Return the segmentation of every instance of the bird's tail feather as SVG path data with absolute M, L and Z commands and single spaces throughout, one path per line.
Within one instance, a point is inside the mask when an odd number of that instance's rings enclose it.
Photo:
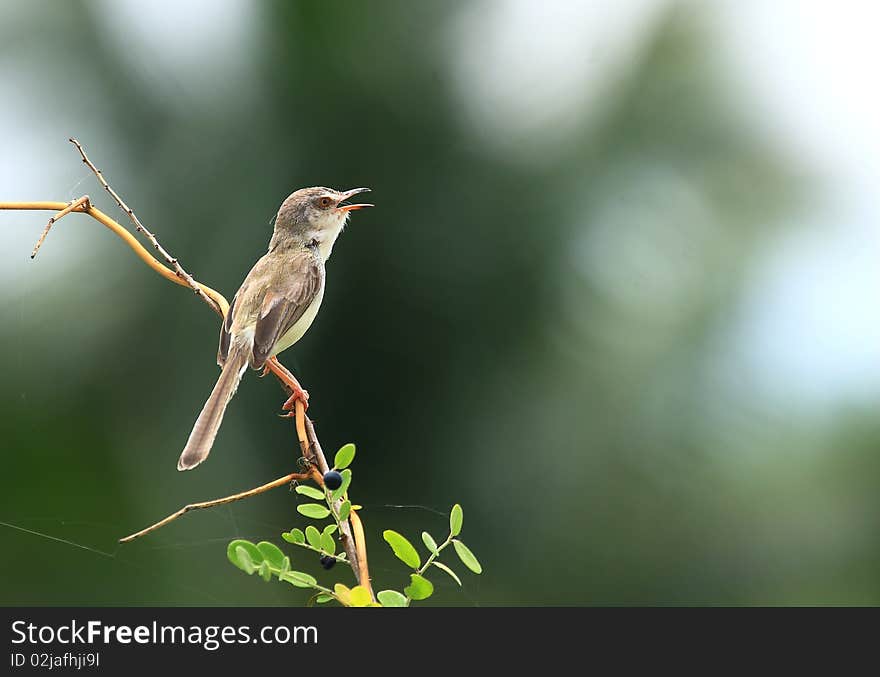
M 236 391 L 248 363 L 245 351 L 239 349 L 231 351 L 214 388 L 195 423 L 186 445 L 179 459 L 177 467 L 180 471 L 192 469 L 206 459 L 210 452 L 228 403 Z

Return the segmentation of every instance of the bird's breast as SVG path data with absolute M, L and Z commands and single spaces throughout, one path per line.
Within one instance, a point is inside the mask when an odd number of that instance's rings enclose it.
M 272 353 L 273 356 L 287 349 L 299 340 L 306 332 L 313 322 L 318 312 L 321 305 L 324 293 L 323 284 L 311 304 L 296 323 L 283 335 L 278 340 Z

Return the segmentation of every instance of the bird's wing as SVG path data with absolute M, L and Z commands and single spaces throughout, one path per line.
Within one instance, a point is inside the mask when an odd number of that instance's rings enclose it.
M 276 344 L 296 323 L 311 305 L 321 291 L 324 280 L 324 268 L 322 262 L 309 249 L 286 261 L 284 279 L 275 280 L 266 287 L 257 317 L 254 336 L 252 367 L 256 369 L 262 368 L 271 355 Z
M 233 314 L 238 296 L 237 293 L 229 307 L 224 321 L 221 325 L 219 346 L 217 360 L 218 365 L 222 367 L 227 358 L 231 341 L 231 333 L 233 318 Z

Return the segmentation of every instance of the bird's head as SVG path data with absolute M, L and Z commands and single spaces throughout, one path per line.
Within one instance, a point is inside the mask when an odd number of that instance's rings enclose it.
M 325 260 L 329 257 L 334 243 L 341 232 L 351 212 L 358 209 L 374 206 L 370 204 L 352 204 L 347 202 L 350 198 L 361 193 L 369 192 L 369 188 L 358 188 L 342 191 L 321 187 L 312 187 L 298 190 L 293 193 L 282 203 L 275 220 L 275 229 L 270 248 L 284 240 L 317 247 Z

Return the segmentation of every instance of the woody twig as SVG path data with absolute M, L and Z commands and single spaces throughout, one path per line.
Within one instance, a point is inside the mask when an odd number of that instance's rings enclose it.
M 145 227 L 135 213 L 109 184 L 104 177 L 102 171 L 91 162 L 78 140 L 74 138 L 68 139 L 77 149 L 83 161 L 95 175 L 100 184 L 114 200 L 120 209 L 124 211 L 135 226 L 136 231 L 144 235 L 148 241 L 180 278 L 184 280 L 194 291 L 199 296 L 219 314 L 225 314 L 211 297 L 207 296 L 191 275 L 185 271 L 176 258 L 172 257 L 158 241 L 154 234 Z
M 76 200 L 72 201 L 64 208 L 50 218 L 46 226 L 42 232 L 31 253 L 31 259 L 34 259 L 46 238 L 52 226 L 65 215 L 73 211 L 87 211 L 90 207 L 90 199 L 88 194 Z
M 292 473 L 255 488 L 242 492 L 221 498 L 187 505 L 163 519 L 137 532 L 118 540 L 121 543 L 127 543 L 146 535 L 166 525 L 187 513 L 194 510 L 210 508 L 230 503 L 252 497 L 294 481 L 311 479 L 311 473 Z

